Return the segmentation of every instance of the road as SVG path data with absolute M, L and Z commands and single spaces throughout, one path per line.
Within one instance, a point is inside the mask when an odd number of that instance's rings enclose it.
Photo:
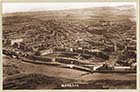
M 136 80 L 136 73 L 92 73 L 85 71 L 81 71 L 73 69 L 67 68 L 58 67 L 54 66 L 40 64 L 36 64 L 27 62 L 23 62 L 19 60 L 15 59 L 13 59 L 13 61 L 8 60 L 4 60 L 4 63 L 9 63 L 10 65 L 10 63 L 15 65 L 21 68 L 19 69 L 22 70 L 23 73 L 37 73 L 46 75 L 50 76 L 59 77 L 70 79 L 83 80 L 87 81 L 90 80 L 103 80 L 101 79 L 105 80 L 103 79 L 116 80 Z
M 120 73 L 90 73 L 83 71 L 76 70 L 72 69 L 57 67 L 48 65 L 42 65 L 41 63 L 41 65 L 24 62 L 21 62 L 20 64 L 22 68 L 24 71 L 24 72 L 29 73 L 37 73 L 51 76 L 58 77 L 66 78 L 71 79 L 82 80 L 86 81 L 93 80 L 102 80 L 106 79 L 113 80 L 136 80 L 136 73 L 128 73 L 124 74 Z

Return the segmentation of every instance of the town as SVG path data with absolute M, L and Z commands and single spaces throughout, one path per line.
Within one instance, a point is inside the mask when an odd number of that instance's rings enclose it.
M 66 81 L 76 80 L 83 81 L 83 80 L 87 82 L 88 77 L 84 79 L 81 78 L 92 75 L 91 80 L 95 80 L 94 76 L 100 74 L 104 76 L 114 74 L 118 76 L 128 74 L 136 76 L 137 66 L 137 52 L 136 47 L 137 43 L 136 38 L 136 23 L 133 19 L 136 17 L 132 14 L 131 16 L 127 16 L 127 13 L 131 14 L 134 9 L 129 11 L 116 8 L 108 7 L 96 7 L 98 8 L 84 9 L 62 10 L 58 11 L 34 12 L 27 12 L 15 13 L 3 16 L 3 66 L 4 89 L 12 88 L 14 89 L 18 88 L 25 87 L 29 88 L 29 86 L 20 86 L 23 84 L 17 84 L 12 82 L 15 80 L 7 81 L 11 78 L 16 78 L 20 75 L 23 76 L 32 73 L 37 75 L 40 74 L 51 77 L 63 78 L 63 82 L 67 85 Z M 49 86 L 55 88 L 61 88 L 62 84 L 58 86 Z M 122 83 L 122 77 L 117 77 L 120 79 L 115 79 Z M 132 85 L 136 85 L 134 83 L 135 77 L 130 77 L 133 78 Z M 81 87 L 80 85 L 72 82 L 71 84 L 79 85 L 75 87 Z M 108 81 L 108 76 L 102 81 Z M 113 16 L 112 12 L 117 12 L 118 15 L 114 14 Z M 112 76 L 110 84 L 114 81 Z M 130 88 L 135 88 L 135 87 L 130 85 Z M 96 11 L 98 10 L 102 11 L 101 13 Z M 85 12 L 82 16 L 81 12 Z M 26 81 L 26 78 L 21 81 Z M 80 13 L 74 13 L 78 11 Z M 73 77 L 77 75 L 79 77 Z M 70 78 L 72 80 L 66 80 Z M 98 80 L 102 80 L 97 78 Z M 100 87 L 103 88 L 103 86 Z

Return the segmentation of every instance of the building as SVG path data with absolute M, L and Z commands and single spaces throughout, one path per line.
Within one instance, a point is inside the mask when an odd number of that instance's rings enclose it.
M 40 55 L 45 55 L 53 53 L 53 49 L 50 48 L 50 49 L 40 51 Z
M 17 39 L 11 39 L 10 43 L 12 44 L 10 45 L 15 45 L 13 44 L 17 43 L 23 42 L 23 39 L 21 38 Z
M 131 67 L 129 66 L 116 66 L 115 65 L 114 70 L 118 71 L 121 70 L 119 71 L 131 70 Z

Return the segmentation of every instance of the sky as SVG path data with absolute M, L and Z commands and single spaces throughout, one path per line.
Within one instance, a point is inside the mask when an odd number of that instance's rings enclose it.
M 50 10 L 60 10 L 69 9 L 84 8 L 94 7 L 107 6 L 115 6 L 130 5 L 134 5 L 136 8 L 136 3 L 128 2 L 120 2 L 122 3 L 116 2 L 117 3 L 111 2 L 106 2 L 94 3 L 96 2 L 92 3 L 91 2 L 87 3 L 83 2 L 82 4 L 82 2 L 78 3 L 71 3 L 73 2 L 69 3 L 40 3 L 36 2 L 38 3 L 3 3 L 2 6 L 2 13 L 12 13 L 17 12 L 32 11 L 42 11 L 47 10 L 45 11 Z

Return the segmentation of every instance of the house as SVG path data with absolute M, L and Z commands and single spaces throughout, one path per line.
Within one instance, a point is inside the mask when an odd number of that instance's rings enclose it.
M 40 51 L 41 55 L 45 55 L 53 53 L 53 49 L 50 48 L 50 49 Z
M 11 43 L 10 41 L 11 45 L 15 45 L 13 44 L 23 42 L 23 39 L 21 38 L 17 39 L 11 39 Z

